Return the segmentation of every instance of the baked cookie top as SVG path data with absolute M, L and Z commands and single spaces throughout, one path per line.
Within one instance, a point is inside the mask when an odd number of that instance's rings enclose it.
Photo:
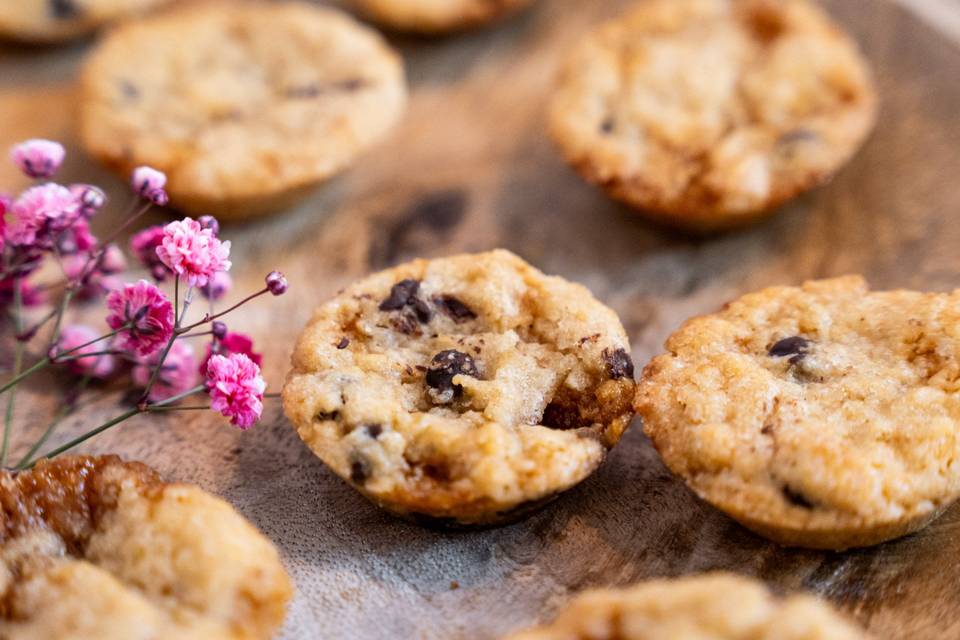
M 387 27 L 402 31 L 430 34 L 437 34 L 461 30 L 482 25 L 519 10 L 531 4 L 535 0 L 351 0 L 361 11 L 375 21 Z
M 167 3 L 171 0 L 6 0 L 0 3 L 0 36 L 12 39 L 30 42 L 55 42 L 69 39 L 89 33 L 107 22 L 137 14 L 153 7 Z
M 632 417 L 633 371 L 628 340 L 616 315 L 581 286 L 543 274 L 507 251 L 414 261 L 371 276 L 351 286 L 320 308 L 296 345 L 291 371 L 283 392 L 285 410 L 305 442 L 333 470 L 382 505 L 402 514 L 452 518 L 463 524 L 486 523 L 527 502 L 541 500 L 580 482 L 600 464 L 607 450 L 617 443 Z
M 938 294 L 905 291 L 871 292 L 859 276 L 804 283 L 803 287 L 774 287 L 742 297 L 718 313 L 687 321 L 666 343 L 667 354 L 655 358 L 644 371 L 635 403 L 647 433 L 667 465 L 702 497 L 761 533 L 790 544 L 839 548 L 868 544 L 899 535 L 930 519 L 959 495 L 960 477 L 960 293 Z
M 0 637 L 10 640 L 53 638 L 61 640 L 253 640 L 270 638 L 282 622 L 292 588 L 273 545 L 224 502 L 192 486 L 163 483 L 149 467 L 111 457 L 66 457 L 39 463 L 33 470 L 21 472 L 0 471 Z
M 82 78 L 81 130 L 84 144 L 92 154 L 124 173 L 143 163 L 164 171 L 169 177 L 167 189 L 175 206 L 229 215 L 232 209 L 255 209 L 330 177 L 379 139 L 398 121 L 407 100 L 402 62 L 377 33 L 336 10 L 294 2 L 256 3 L 239 0 L 227 2 L 201 2 L 122 26 L 108 36 L 87 61 Z
M 875 95 L 867 66 L 851 39 L 820 9 L 806 0 L 646 0 L 625 16 L 598 28 L 577 47 L 564 68 L 551 106 L 551 132 L 569 161 L 589 180 L 606 188 L 613 196 L 666 221 L 685 226 L 711 228 L 736 225 L 824 181 L 847 162 L 866 137 L 875 119 Z
M 777 599 L 760 583 L 752 579 L 726 574 L 708 574 L 698 577 L 650 581 L 627 589 L 590 591 L 574 599 L 552 624 L 509 636 L 508 640 L 722 640 L 788 639 L 793 640 L 866 640 L 866 634 L 832 610 L 830 606 L 811 596 L 799 594 Z

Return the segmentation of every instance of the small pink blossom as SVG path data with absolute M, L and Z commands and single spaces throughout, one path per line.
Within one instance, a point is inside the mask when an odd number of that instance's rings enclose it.
M 58 252 L 62 255 L 70 255 L 83 252 L 88 252 L 96 246 L 97 242 L 96 238 L 92 233 L 87 219 L 83 217 L 78 217 L 72 224 L 58 233 L 56 239 L 56 244 Z
M 76 221 L 79 213 L 79 204 L 69 189 L 54 183 L 48 183 L 30 188 L 22 193 L 13 204 L 11 218 L 5 232 L 6 238 L 11 244 L 21 246 L 37 244 L 49 247 L 50 236 L 66 228 Z
M 79 204 L 81 213 L 85 218 L 90 219 L 106 204 L 107 198 L 105 193 L 99 188 L 93 185 L 83 184 L 74 184 L 69 187 L 71 192 L 77 200 Z
M 148 166 L 142 166 L 135 169 L 131 178 L 131 185 L 135 193 L 142 197 L 151 201 L 161 206 L 165 205 L 167 201 L 167 196 L 164 188 L 167 181 L 167 176 L 162 172 Z
M 233 284 L 231 276 L 226 271 L 218 271 L 210 279 L 207 284 L 199 288 L 201 294 L 209 300 L 216 301 L 221 299 L 231 291 Z
M 36 179 L 47 179 L 54 175 L 61 165 L 65 157 L 65 151 L 62 145 L 53 141 L 41 139 L 32 139 L 14 146 L 11 152 L 11 157 L 15 165 L 27 176 Z
M 104 351 L 107 347 L 107 342 L 103 341 L 85 346 L 65 356 L 64 366 L 73 374 L 99 379 L 105 379 L 111 376 L 116 369 L 116 359 L 113 355 L 107 354 L 78 358 L 76 356 Z M 98 338 L 100 334 L 89 327 L 82 325 L 68 325 L 63 328 L 56 349 L 56 353 L 64 353 L 73 350 Z
M 162 366 L 159 374 L 149 395 L 149 401 L 162 401 L 185 392 L 196 386 L 198 381 L 197 364 L 193 347 L 183 340 L 177 340 L 173 344 Z M 146 359 L 139 361 L 133 368 L 131 373 L 133 381 L 138 387 L 143 388 L 147 386 L 160 357 L 159 351 Z
M 206 378 L 206 387 L 211 398 L 211 408 L 231 419 L 231 423 L 245 430 L 257 422 L 262 414 L 263 406 L 262 402 L 266 384 L 261 375 L 259 366 L 244 354 L 237 353 L 227 356 L 213 355 L 208 362 Z
M 159 288 L 143 279 L 134 284 L 128 284 L 109 293 L 105 302 L 110 312 L 106 320 L 111 328 L 118 330 L 122 327 L 131 326 L 119 332 L 116 341 L 117 347 L 143 357 L 153 354 L 168 342 L 174 331 L 174 318 L 173 305 Z
M 157 249 L 157 254 L 163 264 L 185 280 L 189 286 L 204 286 L 219 271 L 228 271 L 232 265 L 229 260 L 230 242 L 221 242 L 211 229 L 204 229 L 196 220 L 187 217 L 181 221 L 172 222 L 164 227 L 164 236 L 160 245 Z
M 252 362 L 258 366 L 262 365 L 262 354 L 255 352 L 253 340 L 248 336 L 244 334 L 236 332 L 229 332 L 222 338 L 217 340 L 214 344 L 209 346 L 205 357 L 200 369 L 201 376 L 206 376 L 208 363 L 211 357 L 216 354 L 222 355 L 239 354 L 245 354 Z
M 144 267 L 150 271 L 152 277 L 158 282 L 163 282 L 171 272 L 160 259 L 157 252 L 164 238 L 164 227 L 160 224 L 143 229 L 131 238 L 131 250 Z

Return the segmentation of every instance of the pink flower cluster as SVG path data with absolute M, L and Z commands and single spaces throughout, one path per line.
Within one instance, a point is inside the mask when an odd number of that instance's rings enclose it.
M 235 353 L 228 356 L 218 355 L 211 356 L 207 363 L 206 386 L 212 400 L 211 408 L 231 419 L 231 423 L 245 430 L 254 424 L 260 417 L 263 407 L 262 402 L 266 385 L 260 373 L 260 367 L 246 355 L 241 353 Z
M 116 347 L 142 357 L 149 356 L 164 347 L 174 334 L 174 312 L 172 304 L 158 287 L 144 280 L 133 284 L 127 284 L 123 288 L 112 291 L 106 298 L 106 305 L 110 312 L 107 318 L 107 324 L 117 332 Z
M 186 218 L 181 221 L 172 222 L 164 227 L 163 236 L 156 250 L 157 255 L 162 263 L 191 287 L 197 286 L 204 287 L 217 272 L 228 271 L 232 265 L 229 259 L 230 242 L 221 242 L 211 228 L 203 228 L 200 223 L 190 218 Z

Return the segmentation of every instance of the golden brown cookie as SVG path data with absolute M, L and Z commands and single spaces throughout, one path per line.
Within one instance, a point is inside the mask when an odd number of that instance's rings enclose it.
M 331 469 L 381 506 L 415 520 L 450 525 L 496 524 L 515 518 L 589 477 L 620 438 L 632 418 L 633 368 L 628 340 L 616 315 L 581 286 L 544 275 L 506 250 L 412 262 L 373 275 L 349 287 L 319 309 L 298 342 L 283 394 L 286 413 L 302 438 Z
M 124 18 L 133 17 L 150 9 L 170 2 L 172 0 L 2 0 L 0 4 L 0 37 L 24 42 L 51 43 L 67 40 L 88 34 L 105 24 Z
M 715 314 L 689 320 L 665 343 L 668 353 L 655 358 L 644 371 L 635 402 L 646 431 L 668 467 L 704 499 L 758 533 L 786 545 L 834 549 L 871 545 L 918 530 L 960 496 L 960 292 L 939 294 L 904 291 L 871 292 L 859 276 L 804 283 L 803 287 L 775 287 L 742 297 Z
M 359 154 L 383 138 L 399 119 L 407 102 L 402 62 L 377 33 L 335 10 L 296 2 L 258 3 L 241 0 L 189 5 L 118 29 L 99 46 L 84 67 L 80 133 L 85 147 L 93 155 L 124 175 L 143 164 L 166 172 L 172 206 L 193 213 L 212 213 L 225 218 L 240 218 L 275 212 L 291 205 L 317 185 L 350 165 Z
M 551 105 L 550 130 L 568 161 L 588 180 L 657 221 L 697 230 L 712 230 L 744 224 L 833 176 L 856 152 L 873 126 L 877 101 L 867 65 L 853 41 L 819 8 L 806 0 L 646 0 L 626 15 L 595 30 L 577 47 L 564 68 Z
M 388 28 L 400 31 L 436 35 L 468 29 L 486 24 L 514 13 L 532 4 L 535 0 L 353 0 L 353 2 L 367 17 Z
M 726 574 L 710 574 L 702 576 L 667 580 L 653 580 L 627 589 L 590 591 L 579 596 L 551 624 L 509 636 L 506 640 L 866 640 L 867 635 L 837 613 L 827 604 L 807 595 L 793 595 L 783 598 L 774 597 L 762 584 L 752 579 Z
M 226 503 L 193 486 L 163 483 L 149 467 L 110 457 L 66 457 L 41 462 L 31 471 L 0 473 L 0 638 L 7 640 L 262 640 L 271 639 L 283 620 L 292 589 L 274 546 Z

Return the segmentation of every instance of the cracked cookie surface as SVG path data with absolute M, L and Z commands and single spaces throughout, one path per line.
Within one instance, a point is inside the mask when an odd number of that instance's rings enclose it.
M 506 250 L 412 262 L 373 275 L 349 287 L 319 309 L 298 342 L 283 394 L 285 410 L 301 437 L 330 468 L 378 504 L 407 517 L 442 519 L 450 524 L 492 524 L 505 521 L 571 487 L 590 475 L 620 438 L 633 415 L 634 374 L 628 341 L 617 316 L 580 285 L 544 275 Z
M 130 17 L 170 2 L 172 0 L 6 0 L 0 3 L 0 36 L 24 42 L 51 43 L 67 40 L 87 34 L 108 23 L 118 19 Z
M 32 470 L 20 472 L 0 471 L 0 637 L 9 640 L 180 640 L 184 639 L 255 640 L 271 638 L 281 623 L 292 588 L 274 546 L 226 503 L 193 486 L 163 483 L 149 467 L 110 456 L 101 457 L 69 456 L 41 462 Z
M 352 0 L 355 5 L 366 15 L 383 26 L 401 31 L 428 34 L 439 34 L 462 30 L 483 25 L 513 13 L 533 3 L 535 0 Z
M 117 29 L 102 42 L 86 63 L 82 77 L 81 138 L 89 153 L 125 175 L 143 163 L 166 172 L 172 205 L 185 211 L 234 218 L 270 213 L 295 203 L 312 188 L 350 165 L 358 155 L 384 137 L 400 118 L 407 99 L 402 61 L 377 33 L 336 10 L 294 2 L 256 3 L 241 1 L 191 4 Z
M 837 549 L 874 544 L 914 531 L 929 522 L 960 495 L 960 292 L 940 294 L 905 291 L 871 292 L 859 276 L 804 283 L 803 287 L 775 287 L 745 296 L 715 314 L 689 320 L 666 343 L 667 354 L 656 357 L 644 371 L 635 402 L 646 432 L 669 468 L 684 479 L 698 495 L 757 532 L 784 544 Z
M 595 30 L 577 47 L 562 71 L 551 106 L 550 131 L 569 162 L 586 178 L 616 197 L 661 222 L 707 231 L 742 224 L 830 178 L 858 150 L 875 121 L 875 93 L 866 63 L 850 38 L 820 9 L 806 0 L 648 0 L 626 15 Z
M 799 594 L 781 598 L 774 597 L 759 581 L 727 574 L 708 574 L 699 577 L 649 581 L 627 589 L 590 591 L 575 598 L 552 624 L 509 636 L 506 640 L 712 640 L 867 640 L 867 635 L 834 611 L 828 604 L 808 595 Z

